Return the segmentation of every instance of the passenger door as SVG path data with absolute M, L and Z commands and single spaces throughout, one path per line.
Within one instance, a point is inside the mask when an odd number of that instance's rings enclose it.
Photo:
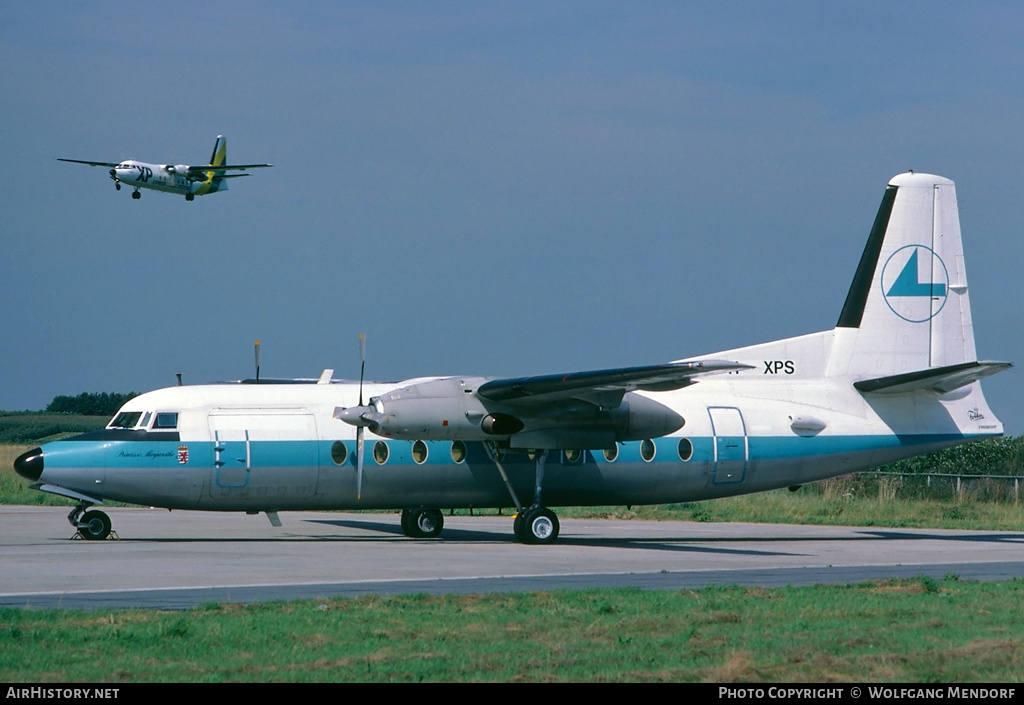
M 749 456 L 745 425 L 740 410 L 732 407 L 709 407 L 708 410 L 711 420 L 714 437 L 714 463 L 713 484 L 739 483 L 744 479 Z

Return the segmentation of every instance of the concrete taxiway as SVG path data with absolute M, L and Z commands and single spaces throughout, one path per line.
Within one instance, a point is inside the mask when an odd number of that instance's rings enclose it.
M 210 602 L 247 602 L 411 593 L 473 593 L 629 586 L 656 589 L 685 589 L 717 584 L 774 586 L 851 582 L 898 577 L 959 575 L 962 579 L 1001 580 L 1024 576 L 1024 533 L 783 525 L 562 519 L 559 541 L 552 546 L 526 546 L 513 540 L 511 516 L 447 516 L 441 538 L 421 541 L 402 536 L 397 514 L 282 512 L 282 527 L 272 527 L 265 516 L 126 508 L 108 508 L 118 538 L 92 542 L 74 538 L 65 508 L 0 506 L 0 605 L 23 607 L 182 609 Z

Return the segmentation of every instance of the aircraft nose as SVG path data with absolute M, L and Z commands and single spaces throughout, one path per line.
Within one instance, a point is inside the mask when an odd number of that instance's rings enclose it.
M 115 168 L 111 168 L 109 172 L 110 177 L 112 178 L 116 178 L 117 176 L 117 172 Z
M 43 471 L 44 465 L 43 454 L 41 448 L 37 447 L 22 454 L 15 459 L 14 464 L 15 471 L 21 476 L 34 482 L 38 481 Z

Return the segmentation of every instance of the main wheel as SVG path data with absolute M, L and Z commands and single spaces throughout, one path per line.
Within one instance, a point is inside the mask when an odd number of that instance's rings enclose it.
M 102 511 L 93 510 L 85 513 L 81 518 L 77 526 L 78 530 L 82 537 L 88 540 L 102 540 L 107 538 L 111 530 L 111 522 L 108 516 Z
M 436 509 L 415 509 L 403 511 L 402 525 L 403 533 L 412 538 L 435 538 L 442 532 L 444 522 L 442 513 Z
M 517 539 L 523 543 L 532 544 L 551 544 L 556 540 L 559 532 L 559 523 L 556 515 L 550 510 L 544 507 L 532 507 L 526 511 L 516 532 Z
M 138 191 L 134 191 L 132 194 L 132 198 L 135 199 L 140 199 L 142 194 Z
M 187 201 L 193 201 L 194 199 L 194 194 L 192 193 L 187 193 L 185 197 Z

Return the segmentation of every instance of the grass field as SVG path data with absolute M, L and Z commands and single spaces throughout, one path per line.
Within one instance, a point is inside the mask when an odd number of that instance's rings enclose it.
M 194 682 L 649 682 L 847 682 L 978 683 L 1019 682 L 1024 674 L 1024 622 L 1019 618 L 1024 582 L 974 583 L 948 576 L 945 580 L 920 579 L 845 586 L 821 586 L 767 590 L 732 586 L 690 591 L 597 590 L 468 596 L 365 598 L 245 606 L 214 605 L 183 612 L 122 611 L 82 612 L 0 610 L 0 681 L 41 683 Z

